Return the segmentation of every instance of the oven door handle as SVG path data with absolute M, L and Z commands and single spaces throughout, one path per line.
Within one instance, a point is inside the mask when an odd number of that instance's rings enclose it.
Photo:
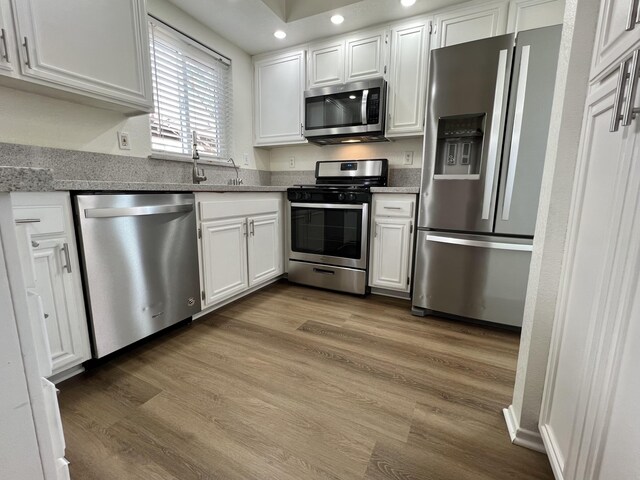
M 303 208 L 324 209 L 336 209 L 359 210 L 364 210 L 364 204 L 356 204 L 358 205 L 350 204 L 327 204 L 305 203 L 291 203 L 291 207 Z

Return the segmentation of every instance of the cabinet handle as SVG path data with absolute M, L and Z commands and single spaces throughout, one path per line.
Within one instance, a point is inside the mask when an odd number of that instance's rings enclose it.
M 247 236 L 247 224 L 245 221 L 243 224 L 243 234 L 246 238 Z
M 49 318 L 49 314 L 45 313 L 44 314 L 44 318 L 47 319 Z
M 395 207 L 385 206 L 382 208 L 392 210 L 402 210 L 402 208 L 400 207 Z
M 31 241 L 31 244 L 33 248 L 38 248 L 40 245 L 40 243 L 36 241 Z
M 250 234 L 251 236 L 255 236 L 255 225 L 254 220 L 251 220 L 250 223 Z
M 64 254 L 66 263 L 67 264 L 63 265 L 63 269 L 66 269 L 68 273 L 72 273 L 71 261 L 70 260 L 69 248 L 68 243 L 64 243 L 62 247 L 62 250 Z
M 303 125 L 301 122 L 300 127 L 300 136 L 303 137 Z
M 2 40 L 2 42 L 4 50 L 4 55 L 2 55 L 2 59 L 3 57 L 7 63 L 10 63 L 9 52 L 7 44 L 6 36 L 6 32 L 4 28 L 3 28 L 1 29 L 0 30 L 0 37 Z
M 640 109 L 634 108 L 635 96 L 637 89 L 640 49 L 634 51 L 631 59 L 628 58 L 622 61 L 619 67 L 619 74 L 613 108 L 613 111 L 610 128 L 610 132 L 618 132 L 621 122 L 624 127 L 630 125 L 636 114 L 640 112 Z M 630 71 L 627 71 L 627 67 L 630 61 L 631 65 Z M 625 97 L 625 101 L 623 106 L 623 98 Z
M 640 23 L 640 0 L 631 0 L 628 14 L 627 23 L 625 29 L 626 31 L 630 31 L 634 29 L 636 24 Z
M 640 49 L 638 49 L 633 52 L 629 74 L 629 82 L 626 90 L 626 104 L 623 111 L 622 126 L 629 126 L 634 118 L 636 113 L 640 113 L 640 108 L 634 108 L 636 94 L 638 85 L 640 69 Z
M 39 223 L 42 221 L 41 220 L 37 218 L 26 218 L 24 219 L 15 219 L 15 223 L 18 224 L 22 224 Z
M 28 43 L 28 39 L 25 35 L 23 45 L 24 49 L 25 47 L 26 57 L 26 62 L 27 67 L 31 69 L 32 67 L 31 63 L 29 47 Z

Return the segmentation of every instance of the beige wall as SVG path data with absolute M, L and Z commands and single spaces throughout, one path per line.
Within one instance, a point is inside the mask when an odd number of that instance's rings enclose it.
M 0 87 L 0 142 L 24 144 L 121 155 L 146 156 L 151 152 L 148 115 L 129 118 L 116 112 L 55 99 L 36 94 Z M 232 59 L 234 119 L 233 131 L 234 157 L 242 164 L 243 154 L 247 154 L 249 159 L 248 168 L 268 169 L 269 152 L 252 148 L 252 61 L 249 55 L 165 0 L 147 0 L 148 12 Z M 129 132 L 132 150 L 124 151 L 118 148 L 117 131 Z
M 275 148 L 271 150 L 270 166 L 272 171 L 314 170 L 316 161 L 323 160 L 346 160 L 380 158 L 388 158 L 391 167 L 408 168 L 422 168 L 422 137 L 389 142 L 354 145 L 325 146 L 321 147 L 309 144 Z M 413 165 L 404 165 L 403 160 L 405 151 L 410 151 L 414 152 Z M 295 167 L 291 169 L 289 158 L 295 157 Z

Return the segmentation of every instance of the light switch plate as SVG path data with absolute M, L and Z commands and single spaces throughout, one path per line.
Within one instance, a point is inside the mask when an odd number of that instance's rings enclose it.
M 123 132 L 119 131 L 117 132 L 119 148 L 122 150 L 129 150 L 131 149 L 129 136 L 128 132 Z
M 403 157 L 403 164 L 406 165 L 413 165 L 414 152 L 412 151 L 405 151 Z

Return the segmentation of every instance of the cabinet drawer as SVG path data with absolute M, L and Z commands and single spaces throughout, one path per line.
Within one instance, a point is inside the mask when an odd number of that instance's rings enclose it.
M 61 418 L 57 397 L 57 390 L 54 384 L 42 377 L 42 384 L 45 408 L 51 440 L 54 458 L 63 458 L 65 453 L 65 443 Z
M 414 216 L 414 207 L 415 203 L 413 200 L 405 199 L 397 199 L 392 198 L 388 199 L 374 200 L 374 216 L 399 217 L 404 217 L 409 218 Z
M 17 223 L 20 223 L 21 220 L 36 220 L 32 223 L 29 223 L 30 229 L 30 234 L 35 235 L 62 234 L 65 232 L 65 217 L 63 205 L 54 205 L 50 206 L 14 206 L 14 216 Z

